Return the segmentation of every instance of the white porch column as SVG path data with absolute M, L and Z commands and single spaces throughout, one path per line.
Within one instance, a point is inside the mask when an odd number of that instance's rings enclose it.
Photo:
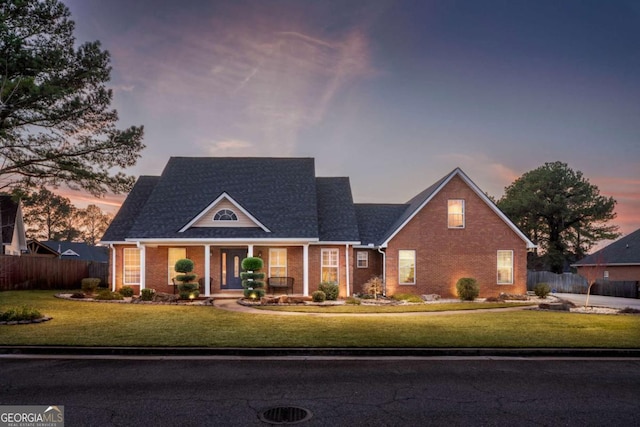
M 138 246 L 140 250 L 140 291 L 144 289 L 145 289 L 146 285 L 145 281 L 146 279 L 146 247 L 138 242 Z
M 346 244 L 345 257 L 346 264 L 345 268 L 346 274 L 346 297 L 350 296 L 350 271 L 351 271 L 349 263 L 350 259 L 349 254 L 349 244 Z
M 303 295 L 308 297 L 309 293 L 309 244 L 304 244 L 303 247 Z
M 114 293 L 116 290 L 116 247 L 112 244 L 110 244 L 112 258 L 111 265 L 112 290 Z
M 253 244 L 249 244 L 248 247 L 248 252 L 247 256 L 249 257 L 253 257 L 254 256 L 253 253 L 254 246 Z
M 210 259 L 210 245 L 204 245 L 204 259 L 205 263 L 204 268 L 204 276 L 203 285 L 205 288 L 205 296 L 210 296 Z

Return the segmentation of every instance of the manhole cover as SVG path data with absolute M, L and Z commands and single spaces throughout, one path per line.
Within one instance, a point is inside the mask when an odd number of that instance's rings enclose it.
M 263 421 L 272 424 L 293 424 L 303 422 L 309 420 L 312 416 L 312 412 L 304 408 L 287 406 L 289 407 L 276 407 L 265 410 L 259 413 L 259 418 Z

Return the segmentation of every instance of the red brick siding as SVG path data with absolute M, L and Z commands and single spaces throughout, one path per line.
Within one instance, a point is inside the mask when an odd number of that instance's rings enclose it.
M 383 268 L 382 255 L 377 250 L 365 249 L 355 249 L 352 251 L 353 255 L 353 281 L 352 279 L 353 286 L 352 293 L 361 293 L 363 285 L 374 276 L 382 276 L 383 272 Z M 357 268 L 357 253 L 361 251 L 368 252 L 368 268 Z
M 339 296 L 344 297 L 347 295 L 346 280 L 347 269 L 345 256 L 346 246 L 342 245 L 328 245 L 324 246 L 316 245 L 309 246 L 309 294 L 317 290 L 319 285 L 321 282 L 321 250 L 333 248 L 338 249 L 339 268 L 338 272 L 339 280 Z M 352 275 L 353 264 L 354 260 L 350 253 L 349 262 L 349 274 Z M 353 280 L 351 280 L 351 288 L 353 285 Z M 353 293 L 352 288 L 349 293 Z
M 435 293 L 447 298 L 457 297 L 455 285 L 460 277 L 473 277 L 479 282 L 481 297 L 496 296 L 502 292 L 522 294 L 526 292 L 526 244 L 491 208 L 487 206 L 463 180 L 456 176 L 391 240 L 386 251 L 386 284 L 387 294 L 402 293 L 427 294 Z M 398 285 L 398 250 L 416 250 L 416 285 Z M 497 285 L 497 250 L 514 250 L 514 285 Z M 465 199 L 465 229 L 449 229 L 447 222 L 447 199 Z
M 602 280 L 604 275 L 604 271 L 609 271 L 609 281 L 640 281 L 640 266 L 599 266 L 597 267 L 578 267 L 576 272 L 586 278 L 596 275 L 598 280 Z

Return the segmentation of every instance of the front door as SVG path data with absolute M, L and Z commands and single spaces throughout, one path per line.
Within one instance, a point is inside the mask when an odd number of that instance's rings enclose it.
M 242 281 L 240 277 L 240 273 L 242 270 L 241 266 L 242 260 L 247 257 L 247 249 L 221 249 L 221 289 L 225 290 L 242 289 Z

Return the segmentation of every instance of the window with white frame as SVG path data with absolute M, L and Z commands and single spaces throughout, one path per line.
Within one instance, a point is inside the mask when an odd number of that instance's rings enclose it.
M 338 283 L 339 263 L 339 249 L 321 249 L 321 282 L 325 282 Z
M 168 248 L 168 284 L 173 284 L 172 278 L 175 278 L 178 273 L 175 270 L 175 265 L 178 260 L 186 258 L 186 248 Z
M 448 228 L 465 228 L 465 204 L 463 199 L 448 199 Z
M 229 209 L 222 209 L 218 211 L 214 214 L 213 221 L 217 222 L 218 221 L 238 221 L 238 218 L 235 212 Z
M 497 284 L 513 284 L 513 250 L 497 250 Z
M 269 277 L 287 277 L 287 248 L 270 248 L 269 251 Z
M 398 250 L 398 262 L 399 284 L 415 284 L 416 250 Z
M 141 271 L 140 260 L 140 249 L 136 248 L 124 248 L 123 253 L 123 282 L 125 285 L 140 284 L 140 275 Z
M 368 268 L 369 254 L 367 251 L 358 251 L 357 254 L 357 260 L 356 265 L 357 263 L 357 268 Z

